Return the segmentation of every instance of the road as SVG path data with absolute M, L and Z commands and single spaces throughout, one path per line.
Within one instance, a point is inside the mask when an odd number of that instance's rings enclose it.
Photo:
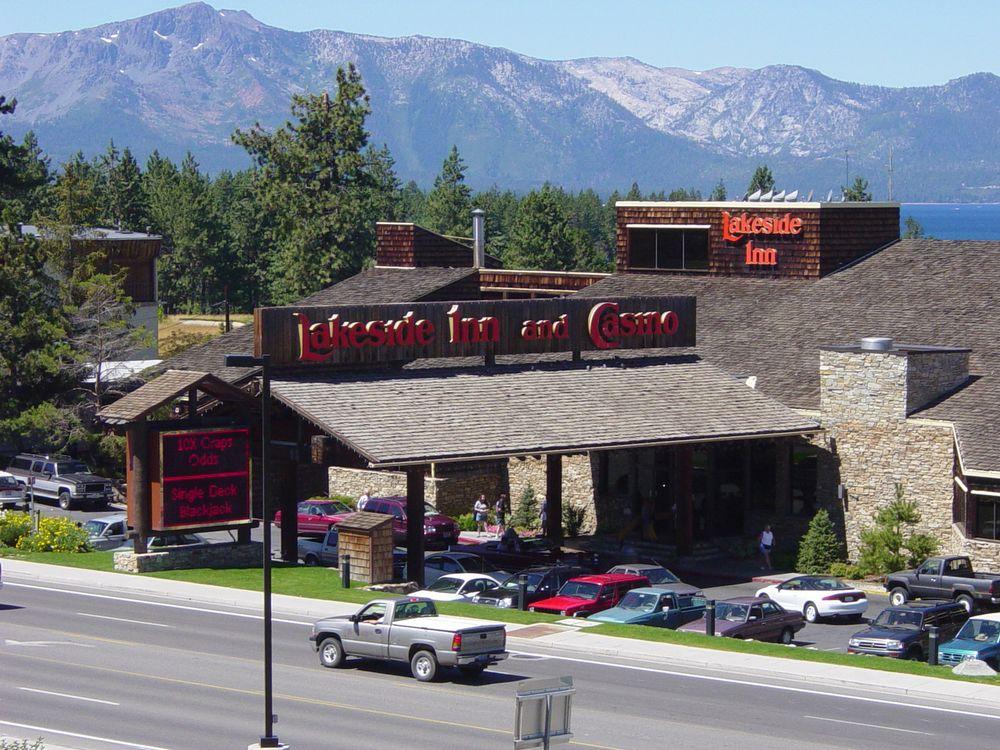
M 818 685 L 745 678 L 737 674 L 673 669 L 623 660 L 581 659 L 521 640 L 522 651 L 476 680 L 419 684 L 402 667 L 357 662 L 342 670 L 321 669 L 307 640 L 308 622 L 278 616 L 274 633 L 276 730 L 296 750 L 385 747 L 443 750 L 510 748 L 514 684 L 525 678 L 570 674 L 578 689 L 574 711 L 575 747 L 606 748 L 692 747 L 735 748 L 938 748 L 946 741 L 951 750 L 990 746 L 1000 728 L 1000 712 Z M 189 606 L 154 598 L 27 584 L 8 576 L 0 600 L 0 665 L 0 732 L 26 737 L 47 736 L 51 742 L 92 750 L 244 747 L 259 736 L 261 725 L 260 621 L 255 614 L 222 607 Z

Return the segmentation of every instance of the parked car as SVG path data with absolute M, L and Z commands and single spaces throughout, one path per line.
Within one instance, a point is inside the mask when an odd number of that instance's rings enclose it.
M 200 535 L 192 533 L 184 533 L 168 532 L 147 538 L 147 549 L 152 550 L 169 547 L 190 546 L 208 544 L 208 540 Z M 113 548 L 113 551 L 132 551 L 134 548 L 134 539 L 126 539 L 120 546 Z
M 455 573 L 443 575 L 421 591 L 414 592 L 413 596 L 426 598 L 438 601 L 465 601 L 470 600 L 476 595 L 498 586 L 498 581 L 494 578 L 485 574 L 473 573 Z
M 308 566 L 315 566 L 320 565 L 334 567 L 339 567 L 338 548 L 339 533 L 336 528 L 332 527 L 326 533 L 322 539 L 318 541 L 306 538 L 299 538 L 297 542 L 297 557 Z
M 424 579 L 424 584 L 428 585 L 442 576 L 447 574 L 468 573 L 476 573 L 488 575 L 499 581 L 504 579 L 511 574 L 507 571 L 499 570 L 496 566 L 481 556 L 465 552 L 451 551 L 429 553 L 425 556 Z M 408 577 L 408 568 L 404 567 L 403 575 L 404 579 Z
M 963 556 L 930 557 L 914 570 L 904 570 L 889 574 L 884 585 L 889 594 L 890 602 L 893 606 L 899 606 L 912 599 L 930 598 L 937 599 L 952 599 L 961 603 L 971 615 L 980 606 L 990 604 L 1000 604 L 1000 573 L 974 572 L 970 558 Z
M 85 504 L 96 506 L 104 506 L 113 499 L 112 482 L 108 479 L 93 474 L 84 463 L 66 456 L 56 455 L 19 454 L 12 461 L 7 471 L 16 477 L 19 483 L 27 485 L 29 477 L 34 479 L 33 493 L 36 499 L 48 499 L 58 501 L 59 507 L 65 510 Z
M 574 565 L 585 569 L 588 573 L 598 570 L 595 564 L 595 556 L 591 554 L 564 550 L 558 547 L 552 540 L 542 536 L 518 537 L 510 534 L 510 537 L 470 544 L 463 543 L 455 547 L 456 550 L 468 551 L 485 557 L 499 567 L 509 570 L 519 571 L 529 567 L 559 564 Z
M 769 599 L 753 597 L 739 597 L 717 602 L 715 609 L 715 635 L 720 636 L 767 641 L 778 641 L 787 644 L 792 642 L 795 634 L 806 625 L 801 613 L 788 611 Z M 706 633 L 706 624 L 704 616 L 679 628 L 681 631 Z
M 98 551 L 116 549 L 126 542 L 126 513 L 118 513 L 102 517 L 90 519 L 83 525 L 83 529 L 88 533 L 88 543 L 91 548 Z
M 323 534 L 350 514 L 354 512 L 350 507 L 341 502 L 320 499 L 302 501 L 297 504 L 297 529 L 300 534 L 312 533 L 317 534 Z M 281 510 L 275 513 L 274 520 L 275 526 L 281 527 Z
M 865 592 L 850 586 L 834 577 L 805 575 L 792 578 L 780 583 L 765 587 L 757 591 L 756 596 L 774 601 L 787 610 L 801 612 L 807 622 L 812 623 L 823 617 L 847 617 L 860 619 L 867 609 L 868 601 Z
M 431 505 L 425 503 L 424 536 L 425 544 L 446 546 L 457 543 L 460 531 L 457 523 L 451 518 L 441 513 Z M 382 513 L 393 516 L 393 528 L 394 544 L 405 544 L 407 536 L 406 498 L 401 496 L 370 498 L 364 507 L 366 512 Z
M 659 564 L 645 563 L 629 563 L 615 565 L 606 572 L 610 574 L 620 574 L 639 575 L 647 577 L 652 585 L 681 583 L 680 579 L 672 572 Z
M 939 649 L 939 663 L 944 664 L 957 664 L 966 659 L 977 659 L 985 662 L 995 670 L 1000 669 L 1000 613 L 989 613 L 969 618 L 951 641 L 943 643 Z
M 501 623 L 478 622 L 438 616 L 433 600 L 416 597 L 373 600 L 353 614 L 317 620 L 309 637 L 317 651 L 322 665 L 329 668 L 342 667 L 349 656 L 356 656 L 409 663 L 412 675 L 419 681 L 429 682 L 437 677 L 440 667 L 457 667 L 463 675 L 472 676 L 480 673 L 490 665 L 507 658 L 505 626 Z
M 615 574 L 598 574 L 577 577 L 569 580 L 560 588 L 556 596 L 538 601 L 529 607 L 530 611 L 552 612 L 565 616 L 582 617 L 614 607 L 630 590 L 649 585 L 648 579 L 642 576 Z
M 21 483 L 19 483 L 16 477 L 8 472 L 0 471 L 0 510 L 9 507 L 25 506 L 26 502 L 26 497 L 25 486 Z
M 676 587 L 668 585 L 635 588 L 628 592 L 616 606 L 589 616 L 588 620 L 600 622 L 620 624 L 638 624 L 658 627 L 675 628 L 702 617 L 704 613 L 706 601 L 702 596 L 696 596 L 690 591 L 678 591 Z M 685 589 L 693 588 L 681 583 Z
M 587 570 L 579 566 L 571 565 L 532 566 L 518 573 L 513 574 L 502 580 L 498 587 L 484 591 L 473 598 L 473 603 L 502 608 L 520 608 L 520 576 L 526 576 L 526 599 L 528 604 L 552 597 L 567 580 L 588 574 Z
M 924 660 L 928 651 L 929 626 L 937 626 L 939 633 L 939 641 L 952 640 L 970 616 L 961 603 L 945 601 L 912 603 L 888 607 L 872 620 L 869 627 L 854 634 L 849 640 L 848 653 L 873 655 L 914 660 Z

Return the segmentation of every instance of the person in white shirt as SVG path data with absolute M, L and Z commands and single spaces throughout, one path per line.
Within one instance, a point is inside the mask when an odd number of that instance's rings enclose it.
M 486 502 L 485 495 L 481 494 L 474 504 L 474 518 L 477 525 L 477 531 L 482 534 L 486 532 L 487 516 L 489 508 Z
M 761 569 L 772 570 L 770 554 L 773 547 L 774 540 L 774 536 L 770 525 L 765 525 L 764 530 L 761 532 L 759 540 L 759 548 L 764 560 L 766 568 Z
M 359 498 L 357 504 L 357 511 L 364 511 L 367 504 L 370 498 L 370 490 L 366 489 Z

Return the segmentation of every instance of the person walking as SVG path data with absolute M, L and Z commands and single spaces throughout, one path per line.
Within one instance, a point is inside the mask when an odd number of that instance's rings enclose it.
M 494 509 L 496 524 L 495 532 L 498 537 L 502 536 L 506 527 L 506 519 L 509 505 L 506 493 L 500 493 L 495 503 Z
M 357 502 L 357 510 L 360 512 L 365 510 L 365 507 L 370 499 L 370 489 L 366 489 L 359 498 Z
M 770 556 L 774 541 L 774 535 L 769 524 L 764 527 L 759 538 L 759 549 L 762 556 L 766 567 L 762 567 L 762 570 L 773 570 Z
M 548 531 L 547 518 L 547 498 L 541 497 L 539 505 L 539 517 L 541 528 L 542 535 L 547 535 Z
M 489 509 L 485 499 L 485 495 L 481 494 L 474 504 L 474 519 L 477 525 L 477 533 L 483 534 L 486 533 L 486 528 L 488 513 Z

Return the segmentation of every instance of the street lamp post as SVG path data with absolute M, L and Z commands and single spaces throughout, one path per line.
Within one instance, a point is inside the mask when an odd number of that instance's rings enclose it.
M 275 719 L 273 708 L 272 665 L 272 619 L 271 596 L 271 526 L 268 487 L 268 476 L 270 437 L 270 355 L 256 357 L 249 355 L 225 355 L 225 367 L 260 367 L 262 371 L 261 410 L 261 493 L 263 537 L 262 569 L 263 575 L 264 615 L 264 696 L 265 730 L 258 743 L 249 748 L 279 748 L 283 747 L 274 733 L 273 726 Z

